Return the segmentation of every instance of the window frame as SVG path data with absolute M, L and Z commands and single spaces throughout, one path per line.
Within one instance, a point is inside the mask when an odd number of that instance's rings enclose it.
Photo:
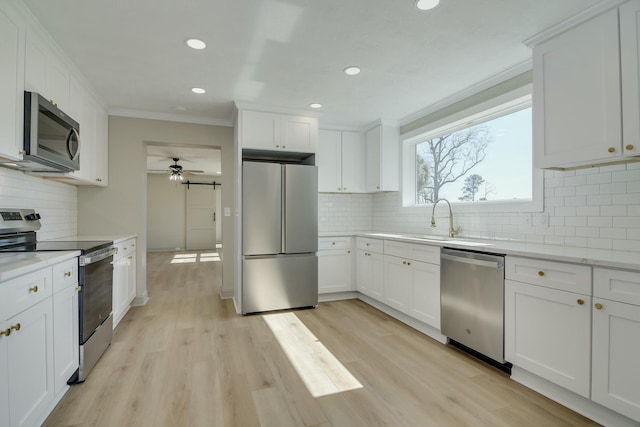
M 531 107 L 531 84 L 523 87 L 443 118 L 401 136 L 402 158 L 401 166 L 402 178 L 402 209 L 409 211 L 418 211 L 432 208 L 433 203 L 422 205 L 415 204 L 416 194 L 416 145 L 429 139 L 460 130 L 510 114 Z M 532 199 L 514 200 L 502 200 L 475 202 L 463 202 L 456 200 L 450 200 L 456 212 L 469 214 L 482 213 L 543 212 L 544 202 L 544 186 L 543 171 L 532 167 Z M 531 150 L 533 154 L 533 137 Z

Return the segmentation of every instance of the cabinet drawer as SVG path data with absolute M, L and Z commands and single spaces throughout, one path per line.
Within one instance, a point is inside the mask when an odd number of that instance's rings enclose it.
M 591 267 L 587 266 L 534 259 L 511 257 L 507 256 L 505 259 L 505 278 L 516 281 L 543 286 L 556 289 L 579 293 L 587 295 L 591 295 Z
M 116 249 L 116 252 L 114 256 L 114 261 L 130 255 L 136 250 L 136 240 L 134 237 L 133 239 L 129 239 L 123 242 L 121 242 L 115 245 Z
M 78 258 L 74 258 L 67 261 L 54 265 L 52 269 L 53 273 L 53 293 L 56 293 L 70 285 L 75 284 L 78 280 Z
M 640 272 L 599 268 L 594 268 L 593 274 L 594 286 L 593 292 L 595 297 L 598 297 L 635 305 L 640 305 Z
M 0 313 L 2 317 L 0 321 L 4 320 L 28 308 L 52 295 L 52 275 L 50 267 L 27 274 L 0 284 Z
M 369 238 L 357 237 L 357 248 L 360 249 L 371 252 L 383 253 L 383 240 L 373 239 Z
M 351 237 L 325 237 L 319 238 L 318 249 L 319 251 L 323 250 L 344 249 L 351 249 Z
M 387 255 L 393 255 L 402 258 L 425 262 L 435 264 L 440 264 L 440 247 L 427 245 L 415 244 L 394 241 L 384 240 L 384 253 Z

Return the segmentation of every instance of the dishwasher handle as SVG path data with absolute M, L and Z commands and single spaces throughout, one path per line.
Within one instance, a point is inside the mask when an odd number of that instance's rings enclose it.
M 497 261 L 488 261 L 470 258 L 444 254 L 441 254 L 441 259 L 475 265 L 477 266 L 493 268 L 498 269 L 504 269 L 504 266 L 503 262 Z

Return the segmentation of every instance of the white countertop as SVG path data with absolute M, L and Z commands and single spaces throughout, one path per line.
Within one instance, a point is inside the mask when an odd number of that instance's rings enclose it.
M 334 232 L 332 233 L 321 233 L 319 237 L 357 236 L 432 245 L 457 249 L 496 253 L 501 254 L 591 265 L 636 270 L 640 270 L 640 252 L 621 251 L 601 249 L 594 249 L 529 243 L 513 241 L 488 240 L 461 238 L 449 238 L 442 236 L 429 236 L 419 237 L 411 234 L 374 232 Z
M 51 252 L 34 252 L 0 253 L 0 283 L 37 270 L 52 265 L 62 262 L 80 255 L 80 251 L 53 251 Z
M 120 235 L 80 235 L 57 239 L 53 240 L 66 241 L 72 240 L 83 241 L 103 241 L 107 240 L 112 241 L 116 244 L 120 243 L 129 239 L 137 238 L 137 234 L 124 234 Z

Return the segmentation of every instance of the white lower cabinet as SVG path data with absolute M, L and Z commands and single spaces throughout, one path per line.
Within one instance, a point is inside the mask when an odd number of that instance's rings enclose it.
M 319 239 L 318 262 L 318 290 L 319 294 L 325 293 L 342 292 L 353 290 L 352 281 L 352 266 L 353 262 L 351 237 L 329 237 Z
M 410 262 L 397 257 L 385 255 L 384 258 L 384 303 L 397 310 L 406 314 L 409 312 L 409 303 L 411 296 L 413 280 L 413 273 Z
M 382 240 L 358 237 L 356 240 L 357 251 L 356 256 L 356 290 L 364 295 L 379 301 L 383 301 L 384 293 L 384 273 L 383 244 Z
M 591 342 L 590 337 L 591 297 L 584 295 L 514 281 L 505 280 L 505 359 L 513 364 L 589 399 L 591 362 L 590 351 Z
M 594 268 L 593 332 L 592 339 L 592 400 L 606 407 L 622 414 L 640 423 L 640 277 L 640 273 L 599 268 Z
M 71 258 L 55 265 L 42 268 L 0 283 L 0 426 L 32 426 L 41 424 L 55 404 L 64 394 L 68 388 L 66 382 L 79 366 L 78 298 L 77 294 L 78 268 L 77 258 Z
M 4 420 L 2 425 L 15 426 L 27 426 L 36 425 L 43 420 L 44 411 L 48 409 L 54 397 L 53 338 L 53 324 L 51 299 L 46 299 L 2 323 L 0 329 L 4 331 L 11 330 L 10 336 L 3 335 L 2 340 L 7 344 L 3 346 L 4 354 L 0 354 L 0 358 L 3 362 L 1 369 L 6 369 L 9 403 L 8 420 Z
M 411 263 L 413 268 L 412 287 L 412 291 L 409 306 L 409 315 L 440 330 L 440 265 L 416 261 Z
M 136 294 L 136 239 L 132 238 L 116 244 L 116 252 L 113 263 L 113 328 L 115 329 L 129 309 Z
M 78 285 L 77 280 L 53 295 L 53 308 L 54 366 L 55 379 L 54 377 L 55 395 L 61 397 L 68 388 L 67 382 L 79 367 L 79 322 L 78 299 Z

